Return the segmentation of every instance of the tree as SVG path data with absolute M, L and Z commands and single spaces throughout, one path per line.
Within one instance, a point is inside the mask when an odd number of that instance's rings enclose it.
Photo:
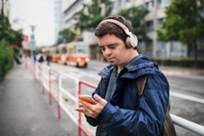
M 190 53 L 192 47 L 194 49 L 194 53 L 195 65 L 197 62 L 197 47 L 199 40 L 203 39 L 204 37 L 204 1 L 202 0 L 172 0 L 172 1 L 171 5 L 167 8 L 166 12 L 166 16 L 165 20 L 162 25 L 161 29 L 158 31 L 158 35 L 161 40 L 168 41 L 174 40 L 175 41 L 180 41 L 188 46 L 188 55 L 189 57 Z
M 73 39 L 74 41 L 74 39 L 76 35 L 74 32 L 69 29 L 64 29 L 66 30 L 61 30 L 63 31 L 59 32 L 59 37 L 57 42 L 58 44 L 63 43 L 71 42 Z
M 20 47 L 21 47 L 21 43 L 23 38 L 23 34 L 21 30 L 17 31 L 12 29 L 9 22 L 8 18 L 4 16 L 0 16 L 0 42 L 6 42 L 10 45 L 15 44 L 19 46 Z
M 79 27 L 81 31 L 85 30 L 89 30 L 95 28 L 100 21 L 105 17 L 109 15 L 111 15 L 110 14 L 112 10 L 112 2 L 109 0 L 95 0 L 90 4 L 84 4 L 82 10 L 76 14 L 76 18 L 77 22 L 76 27 Z
M 16 31 L 12 29 L 11 28 L 8 18 L 6 17 L 2 14 L 1 16 L 0 14 L 0 80 L 2 80 L 5 75 L 8 71 L 13 65 L 13 59 L 16 54 L 19 50 L 19 47 L 21 47 L 21 44 L 23 35 L 21 31 Z M 12 46 L 14 48 L 11 48 L 11 44 L 16 46 Z
M 133 28 L 133 33 L 137 35 L 138 39 L 141 42 L 142 41 L 148 44 L 150 40 L 150 39 L 147 35 L 146 33 L 147 21 L 145 21 L 145 17 L 148 13 L 148 9 L 146 7 L 142 6 L 137 6 L 139 7 L 132 7 L 128 9 L 122 10 L 119 12 L 120 15 L 124 17 L 130 21 L 131 21 Z

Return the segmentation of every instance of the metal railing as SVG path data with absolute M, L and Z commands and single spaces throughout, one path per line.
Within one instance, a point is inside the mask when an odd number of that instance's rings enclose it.
M 90 136 L 90 133 L 85 130 L 80 124 L 81 124 L 81 116 L 79 113 L 76 117 L 72 115 L 72 113 L 65 107 L 68 105 L 63 105 L 67 103 L 62 103 L 63 95 L 68 97 L 68 99 L 71 99 L 76 102 L 76 105 L 78 105 L 78 101 L 77 99 L 79 94 L 81 93 L 82 85 L 88 86 L 92 88 L 95 88 L 96 86 L 88 82 L 81 80 L 80 80 L 73 76 L 71 76 L 62 72 L 56 72 L 58 71 L 52 72 L 52 70 L 47 66 L 40 66 L 43 64 L 40 64 L 36 63 L 33 67 L 30 65 L 28 65 L 32 63 L 29 61 L 30 62 L 25 62 L 29 69 L 33 71 L 35 78 L 40 85 L 45 89 L 47 90 L 48 94 L 48 96 L 51 92 L 51 96 L 54 96 L 53 91 L 51 91 L 51 85 L 52 81 L 58 82 L 57 83 L 57 99 L 55 99 L 58 104 L 59 108 L 58 106 L 57 111 L 59 119 L 60 119 L 60 109 L 62 108 L 67 114 L 67 115 L 71 117 L 76 124 L 78 124 L 79 130 L 78 135 L 80 136 L 81 134 L 80 130 L 81 131 L 84 131 L 85 134 L 83 135 Z M 185 129 L 193 132 L 198 134 L 202 136 L 204 136 L 204 126 L 198 124 L 180 117 L 175 115 L 171 114 L 172 119 L 174 124 Z M 69 79 L 74 81 L 76 85 L 75 90 L 75 95 L 72 94 L 65 90 L 62 86 L 63 85 L 62 80 L 64 77 L 68 77 Z M 58 78 L 52 79 L 54 73 L 56 78 L 57 77 Z M 49 101 L 51 101 L 52 97 L 50 97 L 49 95 Z M 47 74 L 49 75 L 44 75 Z
M 172 119 L 174 124 L 186 129 L 198 134 L 204 136 L 204 126 L 202 126 L 198 124 L 193 122 L 180 117 L 175 115 L 171 114 Z

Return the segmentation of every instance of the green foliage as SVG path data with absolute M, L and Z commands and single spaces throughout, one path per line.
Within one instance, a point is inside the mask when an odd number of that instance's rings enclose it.
M 20 46 L 21 46 L 22 38 L 23 40 L 23 35 L 21 31 L 16 31 L 10 28 L 12 27 L 10 26 L 8 18 L 3 16 L 0 16 L 0 41 L 8 42 L 10 46 L 12 44 L 16 44 Z
M 21 47 L 21 43 L 23 38 L 23 35 L 21 31 L 16 31 L 12 29 L 9 23 L 9 21 L 7 17 L 0 15 L 0 81 L 3 80 L 3 79 L 6 74 L 11 68 L 13 65 L 13 57 L 15 53 L 17 54 L 19 50 L 19 48 L 16 48 L 17 47 Z M 10 47 L 11 45 L 15 45 L 15 47 L 15 49 Z
M 133 27 L 133 31 L 135 35 L 136 34 L 139 40 L 139 41 L 143 41 L 147 43 L 150 41 L 150 40 L 146 33 L 147 22 L 145 21 L 145 17 L 148 13 L 149 12 L 147 8 L 144 6 L 140 6 L 138 7 L 132 7 L 128 9 L 122 10 L 119 12 L 120 15 L 124 17 L 130 21 L 131 21 Z
M 90 4 L 84 4 L 83 9 L 79 12 L 77 13 L 76 18 L 77 22 L 76 27 L 80 28 L 81 31 L 85 30 L 89 30 L 95 28 L 100 21 L 105 17 L 109 15 L 111 15 L 110 14 L 112 10 L 112 2 L 109 0 L 104 0 L 98 1 L 100 0 L 95 0 Z
M 7 72 L 12 68 L 13 64 L 13 52 L 12 48 L 8 46 L 8 44 L 4 42 L 0 42 L 0 81 L 2 81 Z
M 158 35 L 160 39 L 160 40 L 169 41 L 173 40 L 176 41 L 180 41 L 184 43 L 188 46 L 187 51 L 189 57 L 192 54 L 189 52 L 194 52 L 194 59 L 195 61 L 194 66 L 197 66 L 198 64 L 197 60 L 198 56 L 197 51 L 198 41 L 201 41 L 204 37 L 204 1 L 202 0 L 172 0 L 172 1 L 171 5 L 167 8 L 166 13 L 167 16 L 160 30 L 158 30 Z
M 66 30 L 62 30 L 59 34 L 59 37 L 57 42 L 58 44 L 63 43 L 67 43 L 73 41 L 76 35 L 74 32 L 69 29 L 64 29 Z
M 167 16 L 163 24 L 161 29 L 158 31 L 158 35 L 161 40 L 167 41 L 172 40 L 176 40 L 180 41 L 184 43 L 188 43 L 193 41 L 195 42 L 199 39 L 203 38 L 204 36 L 204 1 L 202 0 L 172 0 L 172 1 L 171 5 L 167 8 L 166 13 Z

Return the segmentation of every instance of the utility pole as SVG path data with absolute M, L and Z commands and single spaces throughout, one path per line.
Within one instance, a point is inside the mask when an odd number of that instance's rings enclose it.
M 34 55 L 36 54 L 34 54 L 35 46 L 35 34 L 34 36 L 35 26 L 33 25 L 30 26 L 31 30 L 30 41 L 30 45 L 31 55 L 32 59 L 34 59 Z
M 158 4 L 157 0 L 153 0 L 154 9 L 153 13 L 154 11 L 153 25 L 154 30 L 153 33 L 153 57 L 156 57 L 157 55 L 157 31 L 156 33 L 158 24 L 157 17 L 158 8 Z

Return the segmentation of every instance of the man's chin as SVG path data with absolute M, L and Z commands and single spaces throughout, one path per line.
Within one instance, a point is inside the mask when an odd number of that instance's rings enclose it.
M 117 65 L 117 62 L 113 61 L 108 61 L 109 64 L 113 65 Z

